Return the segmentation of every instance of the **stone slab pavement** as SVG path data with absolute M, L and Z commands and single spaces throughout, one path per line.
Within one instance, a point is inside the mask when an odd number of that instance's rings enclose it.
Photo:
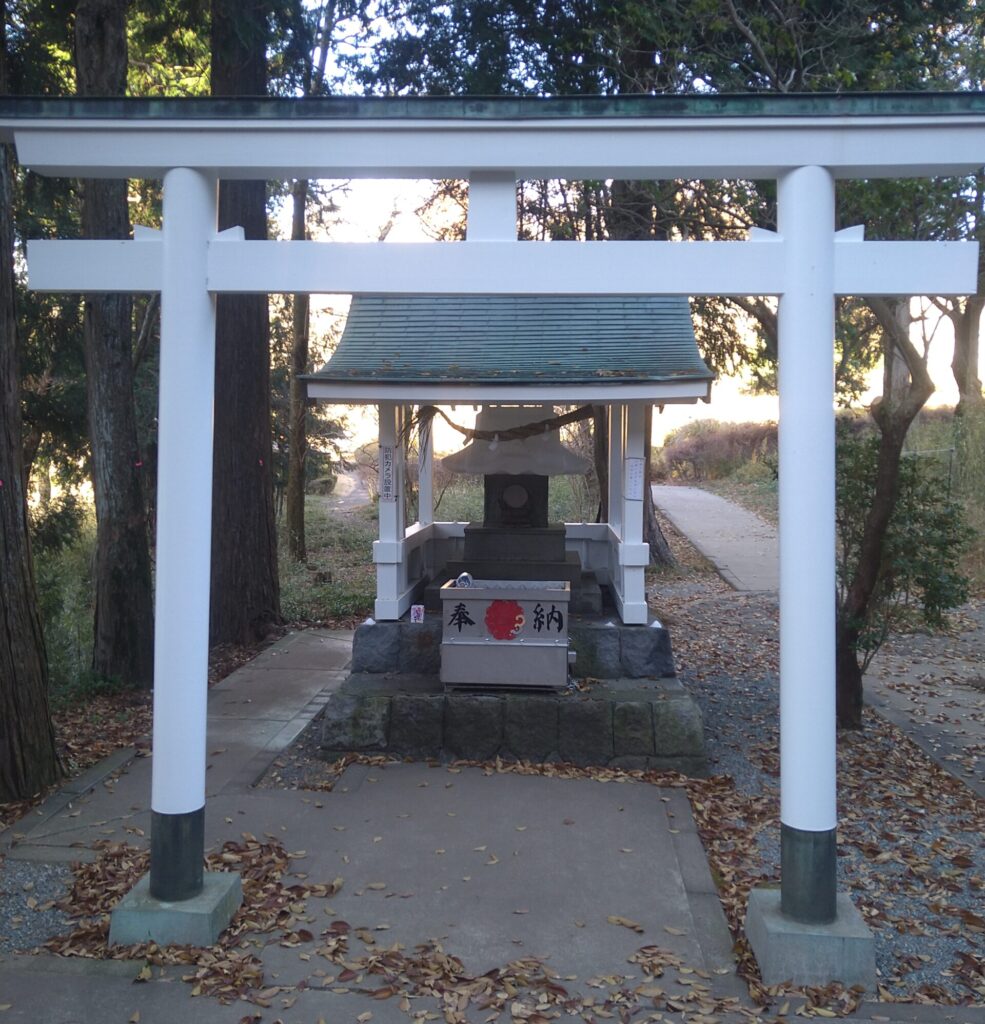
M 670 485 L 652 485 L 652 491 L 655 504 L 671 522 L 714 566 L 720 575 L 735 589 L 742 592 L 777 591 L 779 587 L 778 539 L 776 529 L 752 513 L 718 496 L 694 487 Z

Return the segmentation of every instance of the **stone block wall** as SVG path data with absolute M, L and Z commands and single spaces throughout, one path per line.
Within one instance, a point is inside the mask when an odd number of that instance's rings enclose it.
M 330 759 L 346 752 L 385 753 L 418 759 L 517 760 L 672 770 L 700 776 L 707 769 L 700 709 L 689 695 L 680 690 L 646 699 L 637 694 L 631 700 L 609 695 L 502 693 L 337 693 L 329 700 L 323 719 L 322 754 Z
M 668 678 L 676 675 L 669 633 L 665 628 L 654 625 L 625 626 L 621 624 L 571 618 L 569 622 L 569 647 L 577 654 L 572 673 L 577 678 L 615 679 L 620 678 Z M 352 669 L 354 673 L 385 673 L 438 674 L 440 667 L 441 620 L 432 615 L 422 623 L 411 623 L 406 620 L 366 623 L 358 626 L 354 634 Z

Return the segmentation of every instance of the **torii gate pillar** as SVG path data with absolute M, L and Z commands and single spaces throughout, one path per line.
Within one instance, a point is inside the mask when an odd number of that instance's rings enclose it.
M 778 232 L 787 247 L 787 282 L 779 301 L 778 387 L 780 403 L 779 438 L 781 891 L 761 889 L 751 892 L 745 929 L 766 985 L 792 978 L 808 983 L 823 983 L 834 977 L 846 984 L 871 988 L 875 978 L 874 939 L 847 894 L 837 894 L 836 847 L 835 569 L 834 272 L 835 185 L 830 170 L 815 165 L 788 170 L 778 181 Z
M 110 942 L 126 944 L 146 941 L 212 944 L 227 925 L 243 898 L 239 874 L 204 871 L 204 833 L 210 569 L 215 340 L 215 300 L 207 288 L 207 246 L 217 233 L 217 179 L 212 175 L 177 167 L 164 175 L 161 283 L 161 329 L 154 704 L 153 708 L 151 870 L 112 912 Z

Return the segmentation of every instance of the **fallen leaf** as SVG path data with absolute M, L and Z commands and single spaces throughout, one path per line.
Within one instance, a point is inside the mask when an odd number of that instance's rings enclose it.
M 617 915 L 609 915 L 607 919 L 608 923 L 624 927 L 629 929 L 639 934 L 643 934 L 644 930 L 643 926 L 636 922 L 624 917 Z

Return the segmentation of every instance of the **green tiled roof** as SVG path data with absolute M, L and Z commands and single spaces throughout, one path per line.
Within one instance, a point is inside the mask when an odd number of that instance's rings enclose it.
M 596 383 L 711 380 L 713 376 L 698 354 L 687 297 L 652 297 L 354 296 L 343 335 L 333 356 L 321 370 L 306 379 L 313 381 L 373 380 L 391 382 Z
M 298 120 L 321 119 L 442 119 L 617 118 L 773 117 L 906 116 L 936 113 L 944 116 L 985 113 L 985 92 L 929 92 L 818 93 L 794 94 L 761 93 L 628 96 L 488 97 L 411 96 L 407 97 L 152 97 L 100 98 L 0 96 L 0 117 L 43 119 L 71 117 L 84 119 L 131 118 L 199 120 L 208 119 Z

